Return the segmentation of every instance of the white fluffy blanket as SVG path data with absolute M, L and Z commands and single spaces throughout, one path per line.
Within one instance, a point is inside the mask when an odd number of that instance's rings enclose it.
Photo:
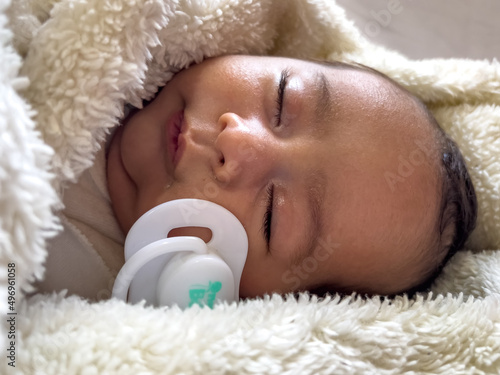
M 500 64 L 496 61 L 438 60 L 414 61 L 369 43 L 332 0 L 14 0 L 8 11 L 10 0 L 0 0 L 0 308 L 4 325 L 0 333 L 2 373 L 13 374 L 187 374 L 198 373 L 341 374 L 368 373 L 391 374 L 500 374 L 500 148 Z M 43 277 L 46 238 L 58 229 L 53 210 L 59 207 L 58 194 L 67 182 L 75 180 L 92 162 L 98 143 L 109 129 L 116 125 L 126 102 L 137 104 L 149 97 L 179 69 L 205 57 L 228 53 L 272 54 L 358 61 L 385 72 L 427 102 L 444 128 L 453 136 L 465 154 L 479 199 L 479 224 L 465 250 L 457 254 L 433 287 L 433 293 L 410 300 L 403 296 L 390 303 L 378 299 L 336 298 L 319 301 L 304 294 L 298 300 L 276 296 L 208 309 L 152 309 L 111 300 L 93 304 L 78 298 L 61 295 L 23 297 L 35 278 Z

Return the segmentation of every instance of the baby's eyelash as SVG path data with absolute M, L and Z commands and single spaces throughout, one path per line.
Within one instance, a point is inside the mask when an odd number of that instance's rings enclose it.
M 285 91 L 290 73 L 289 69 L 285 69 L 281 72 L 281 76 L 280 81 L 278 86 L 276 103 L 277 105 L 277 109 L 275 117 L 276 122 L 276 126 L 280 126 L 281 124 L 281 120 L 283 108 Z
M 270 185 L 267 189 L 266 194 L 267 192 L 267 200 L 266 211 L 264 217 L 263 228 L 264 236 L 269 249 L 269 245 L 271 237 L 271 229 L 273 209 L 274 186 L 275 185 Z

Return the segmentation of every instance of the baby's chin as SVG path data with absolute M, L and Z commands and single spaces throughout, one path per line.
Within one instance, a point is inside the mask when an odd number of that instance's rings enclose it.
M 115 217 L 122 231 L 126 234 L 134 222 L 133 215 L 132 204 L 135 200 L 136 194 L 136 190 L 135 185 L 126 171 L 123 165 L 120 154 L 120 143 L 123 132 L 123 126 L 120 126 L 115 132 L 110 140 L 106 162 L 106 170 L 107 184 L 110 201 Z

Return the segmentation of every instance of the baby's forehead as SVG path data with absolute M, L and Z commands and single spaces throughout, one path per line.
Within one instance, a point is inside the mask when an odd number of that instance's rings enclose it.
M 396 82 L 382 73 L 367 67 L 342 63 L 315 62 L 323 68 L 333 73 L 336 79 L 340 76 L 342 81 L 345 85 L 342 100 L 343 114 L 337 118 L 338 122 L 332 121 L 332 127 L 349 126 L 349 132 L 358 138 L 350 138 L 352 142 L 363 142 L 366 149 L 371 148 L 374 152 L 374 156 L 391 163 L 391 167 L 381 172 L 388 174 L 392 173 L 387 184 L 393 187 L 393 182 L 403 181 L 407 182 L 406 187 L 424 188 L 435 197 L 438 193 L 436 186 L 440 169 L 440 146 L 438 126 L 430 112 L 422 101 Z M 338 105 L 337 99 L 333 95 L 331 106 Z M 332 146 L 337 147 L 338 138 L 334 136 Z M 352 97 L 345 99 L 349 94 L 351 89 Z M 360 131 L 355 131 L 358 126 Z
M 358 73 L 366 76 L 366 78 L 371 77 L 393 86 L 398 89 L 404 90 L 402 86 L 396 81 L 380 71 L 377 70 L 365 65 L 353 62 L 331 61 L 326 61 L 310 60 L 311 63 L 323 68 L 328 69 L 334 70 L 338 72 L 349 73 Z
M 412 127 L 416 127 L 425 132 L 433 131 L 435 127 L 423 102 L 394 80 L 380 72 L 362 65 L 356 65 L 338 62 L 313 62 L 329 77 L 331 90 L 339 95 L 331 95 L 331 106 L 341 105 L 347 108 L 351 108 L 350 116 L 359 116 L 364 112 L 373 116 L 372 121 L 385 120 L 388 126 L 394 127 L 394 131 L 399 131 L 403 133 L 410 131 Z
M 418 105 L 423 104 L 419 98 L 415 96 L 395 80 L 383 73 L 370 67 L 360 64 L 335 61 L 310 61 L 327 72 L 329 71 L 338 76 L 350 77 L 347 79 L 352 83 L 364 83 L 368 96 L 370 91 L 383 91 L 391 95 L 390 100 L 395 103 L 407 104 L 410 106 L 406 109 L 412 110 L 417 108 L 411 108 L 411 104 L 418 102 Z

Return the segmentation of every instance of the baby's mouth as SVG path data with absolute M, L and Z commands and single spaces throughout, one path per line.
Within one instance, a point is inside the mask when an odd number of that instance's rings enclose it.
M 182 133 L 183 129 L 184 117 L 184 112 L 185 111 L 181 110 L 174 113 L 167 123 L 168 145 L 168 151 L 170 158 L 173 163 L 174 167 L 177 165 L 182 155 L 184 148 L 184 141 Z

